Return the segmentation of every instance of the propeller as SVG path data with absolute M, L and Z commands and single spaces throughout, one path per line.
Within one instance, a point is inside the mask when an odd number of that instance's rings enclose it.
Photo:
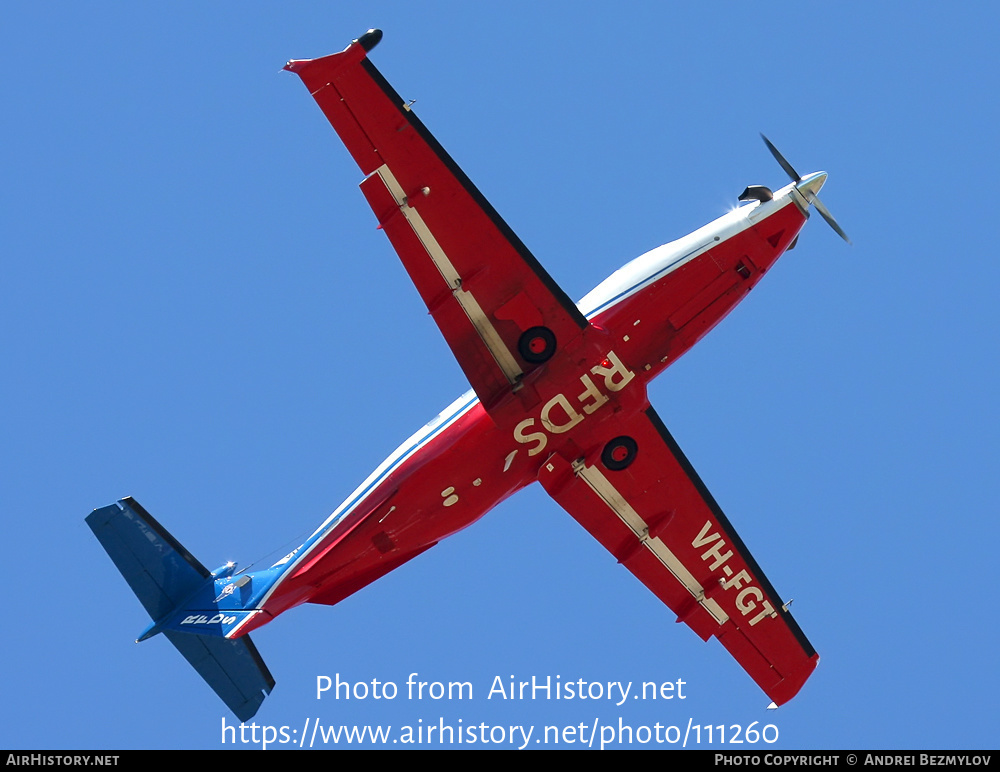
M 835 232 L 849 244 L 852 244 L 851 240 L 839 225 L 817 195 L 818 191 L 826 180 L 827 174 L 820 172 L 810 175 L 806 178 L 801 177 L 784 157 L 762 132 L 761 137 L 772 155 L 785 172 L 796 185 L 796 187 L 814 207 Z

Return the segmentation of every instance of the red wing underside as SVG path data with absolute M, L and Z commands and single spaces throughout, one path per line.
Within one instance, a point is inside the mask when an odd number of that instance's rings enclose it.
M 550 330 L 560 348 L 573 341 L 588 322 L 367 58 L 363 47 L 356 42 L 342 53 L 318 59 L 290 63 L 288 67 L 299 75 L 366 176 L 360 187 L 482 403 L 488 410 L 537 364 L 525 359 L 517 346 L 526 332 L 542 326 Z
M 538 478 L 552 497 L 705 641 L 714 634 L 772 700 L 779 705 L 794 697 L 815 667 L 819 657 L 789 612 L 782 607 L 782 601 L 652 408 L 615 424 L 614 430 L 636 441 L 635 459 L 625 470 L 611 471 L 598 459 L 571 460 L 554 453 L 543 465 Z
M 572 351 L 589 323 L 366 57 L 365 46 L 357 41 L 341 53 L 314 60 L 290 62 L 287 68 L 299 75 L 365 175 L 361 189 L 487 412 L 491 412 L 522 378 L 544 364 L 553 350 Z M 598 458 L 579 459 L 552 454 L 541 467 L 538 480 L 560 504 L 703 639 L 716 636 L 773 701 L 781 705 L 795 695 L 815 667 L 819 658 L 718 506 L 652 409 L 604 424 L 633 440 L 638 453 L 628 467 L 614 471 Z M 721 277 L 677 309 L 669 321 L 678 330 L 737 284 L 736 274 Z M 354 584 L 311 599 L 331 604 L 375 577 L 365 573 Z

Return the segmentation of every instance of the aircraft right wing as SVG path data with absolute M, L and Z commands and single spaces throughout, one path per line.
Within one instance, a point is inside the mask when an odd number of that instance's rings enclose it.
M 617 436 L 607 436 L 604 443 L 580 459 L 568 459 L 554 452 L 542 465 L 538 479 L 549 494 L 661 600 L 677 614 L 677 621 L 687 623 L 704 641 L 715 635 L 759 686 L 779 706 L 793 697 L 816 667 L 818 655 L 722 511 L 652 408 L 606 424 Z
M 285 68 L 299 75 L 367 178 L 361 184 L 361 189 L 487 412 L 514 387 L 521 378 L 550 358 L 556 350 L 574 340 L 588 324 L 583 315 L 367 58 L 367 53 L 382 37 L 381 31 L 371 30 L 342 52 L 313 60 L 292 60 Z

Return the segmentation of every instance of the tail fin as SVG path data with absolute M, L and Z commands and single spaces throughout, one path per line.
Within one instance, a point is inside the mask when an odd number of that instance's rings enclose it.
M 239 581 L 227 585 L 225 592 L 216 593 L 216 580 L 231 575 L 234 566 L 227 566 L 214 573 L 209 571 L 132 498 L 125 498 L 112 505 L 94 510 L 85 520 L 153 620 L 139 641 L 162 632 L 242 722 L 254 716 L 275 682 L 248 635 L 231 641 L 224 636 L 255 610 L 237 608 L 232 590 Z M 227 608 L 222 610 L 219 601 L 224 599 Z

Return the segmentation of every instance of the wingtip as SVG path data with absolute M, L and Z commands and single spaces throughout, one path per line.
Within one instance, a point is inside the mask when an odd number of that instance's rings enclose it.
M 381 40 L 384 34 L 380 29 L 372 28 L 358 38 L 352 41 L 351 45 L 342 52 L 321 58 L 325 61 L 342 61 L 341 56 L 349 51 L 357 43 L 367 55 Z M 317 59 L 306 59 L 300 60 L 290 59 L 281 70 L 292 72 L 301 76 L 303 71 L 314 62 L 321 61 Z
M 375 28 L 371 28 L 356 40 L 366 52 L 370 52 L 381 40 L 383 36 L 382 30 Z

